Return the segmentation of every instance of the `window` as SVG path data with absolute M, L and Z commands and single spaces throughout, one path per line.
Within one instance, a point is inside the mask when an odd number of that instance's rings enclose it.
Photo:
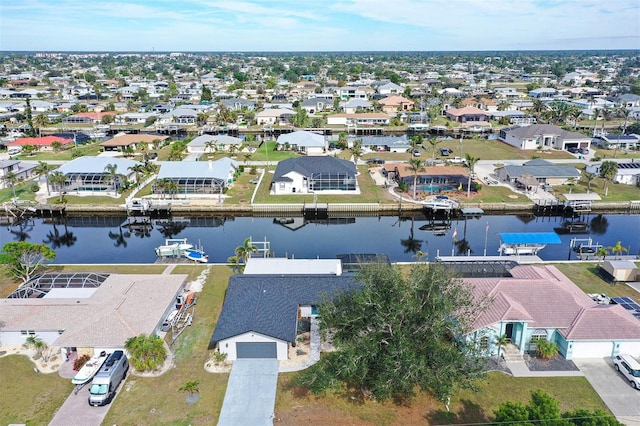
M 480 339 L 479 345 L 480 349 L 488 349 L 489 347 L 489 337 L 485 335 L 486 336 L 482 336 Z
M 532 333 L 530 341 L 533 343 L 544 340 L 547 340 L 547 334 L 546 330 L 542 329 L 537 329 Z

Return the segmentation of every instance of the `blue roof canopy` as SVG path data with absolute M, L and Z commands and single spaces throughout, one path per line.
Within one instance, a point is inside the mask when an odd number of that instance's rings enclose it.
M 561 240 L 559 236 L 555 233 L 500 233 L 501 238 L 504 244 L 560 244 Z

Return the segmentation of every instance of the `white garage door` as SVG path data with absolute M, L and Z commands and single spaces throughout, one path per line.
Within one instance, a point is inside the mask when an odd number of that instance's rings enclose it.
M 636 357 L 640 357 L 640 342 L 620 342 L 619 344 L 619 348 L 618 353 L 629 354 Z
M 609 357 L 612 355 L 613 347 L 613 342 L 609 341 L 605 342 L 573 342 L 573 358 L 594 358 Z

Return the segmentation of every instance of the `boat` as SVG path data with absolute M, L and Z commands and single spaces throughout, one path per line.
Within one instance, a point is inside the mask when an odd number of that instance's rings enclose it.
M 192 249 L 188 249 L 184 250 L 184 257 L 195 262 L 206 263 L 208 262 L 208 256 L 202 249 L 198 248 L 190 248 Z
M 162 257 L 172 256 L 177 257 L 184 256 L 186 250 L 194 248 L 192 244 L 188 243 L 186 238 L 182 239 L 166 239 L 165 244 L 156 248 L 155 252 L 157 256 Z
M 108 355 L 104 350 L 98 354 L 93 356 L 86 362 L 72 379 L 72 383 L 75 385 L 81 385 L 86 383 L 90 381 L 104 363 L 108 356 Z
M 433 210 L 451 210 L 460 208 L 458 202 L 445 196 L 436 196 L 433 198 L 422 201 L 422 205 L 426 208 Z
M 537 253 L 549 244 L 559 244 L 562 242 L 556 233 L 502 233 L 500 234 L 502 242 L 498 250 L 501 255 L 537 255 Z

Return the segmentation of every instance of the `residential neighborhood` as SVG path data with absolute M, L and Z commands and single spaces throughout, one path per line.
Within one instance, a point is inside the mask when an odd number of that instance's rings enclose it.
M 569 409 L 601 412 L 625 425 L 640 422 L 640 399 L 630 358 L 640 361 L 640 285 L 637 219 L 640 208 L 640 62 L 637 51 L 567 52 L 426 52 L 387 54 L 340 52 L 318 54 L 153 52 L 0 52 L 0 194 L 8 237 L 0 254 L 0 372 L 23 371 L 55 386 L 43 423 L 66 424 L 77 415 L 89 424 L 135 423 L 135 415 L 150 424 L 176 423 L 178 411 L 191 424 L 415 424 L 492 423 L 501 404 L 529 399 L 531 378 Z M 86 404 L 94 386 L 73 386 L 83 362 L 122 350 L 129 368 L 103 410 Z M 25 407 L 10 413 L 0 403 L 0 420 L 26 422 Z M 505 229 L 495 230 L 492 216 L 510 230 L 517 243 L 508 243 Z M 545 258 L 546 244 L 565 245 Z M 378 222 L 361 228 L 360 217 L 373 217 Z M 135 351 L 152 347 L 152 357 L 138 357 Z M 626 230 L 621 231 L 613 215 L 624 216 Z M 318 250 L 303 257 L 297 244 Z M 332 370 L 347 359 L 354 368 Z M 360 354 L 353 350 L 356 341 L 367 348 Z M 343 318 L 342 328 L 326 325 Z M 383 377 L 393 391 L 378 386 Z M 403 389 L 399 377 L 413 386 Z

